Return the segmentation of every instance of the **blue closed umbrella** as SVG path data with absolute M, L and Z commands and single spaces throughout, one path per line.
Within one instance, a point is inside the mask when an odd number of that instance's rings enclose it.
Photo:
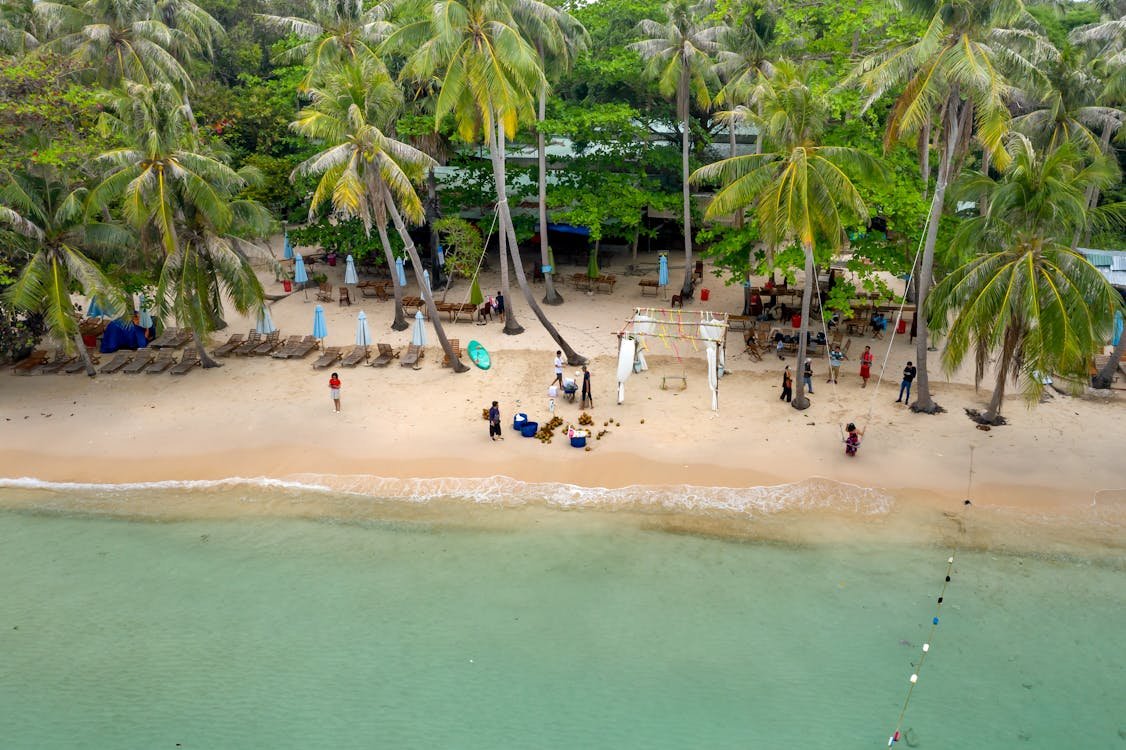
M 153 327 L 154 321 L 151 313 L 147 307 L 141 307 L 139 315 L 139 324 L 141 328 L 148 329 Z
M 1112 342 L 1113 346 L 1117 347 L 1124 331 L 1124 318 L 1121 311 L 1116 311 L 1114 325 L 1114 333 Z
M 423 278 L 426 291 L 431 289 L 430 275 L 428 270 L 423 270 Z
M 307 292 L 305 289 L 305 285 L 309 280 L 303 259 L 300 253 L 295 254 L 294 277 L 294 281 L 302 285 L 303 292 L 305 293 L 305 298 L 307 302 Z
M 272 317 L 268 307 L 263 306 L 259 313 L 256 328 L 257 332 L 264 335 L 271 333 L 277 330 L 276 326 L 272 323 Z
M 94 297 L 90 297 L 87 312 L 87 316 L 91 318 L 100 317 L 111 317 L 110 313 L 102 308 Z
M 353 258 L 350 253 L 346 258 L 346 265 L 344 279 L 345 284 L 358 284 L 358 278 Z
M 421 311 L 417 311 L 415 315 L 415 321 L 412 330 L 411 343 L 422 348 L 426 345 L 426 339 L 425 322 L 424 317 Z
M 369 347 L 371 339 L 367 321 L 367 317 L 365 311 L 359 311 L 357 318 L 357 324 L 355 342 L 357 346 Z
M 288 233 L 286 231 L 284 234 L 284 248 L 283 255 L 284 259 L 289 260 L 294 258 L 294 251 L 292 246 L 288 237 Z
M 314 314 L 313 329 L 312 333 L 313 337 L 321 341 L 327 337 L 327 327 L 323 307 L 319 304 L 315 306 Z
M 397 258 L 395 262 L 398 279 L 398 285 L 401 287 L 405 287 L 407 283 L 404 266 L 404 262 L 402 258 Z
M 668 285 L 669 281 L 667 256 L 661 255 L 659 258 L 658 281 L 658 286 L 664 287 Z

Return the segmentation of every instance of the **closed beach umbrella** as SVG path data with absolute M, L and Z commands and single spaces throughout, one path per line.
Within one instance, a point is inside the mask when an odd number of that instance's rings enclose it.
M 308 275 L 306 271 L 303 259 L 300 253 L 295 254 L 294 277 L 294 281 L 302 285 L 302 286 L 306 301 L 307 301 L 307 291 L 305 291 L 305 285 L 308 281 Z
M 659 257 L 658 280 L 658 286 L 662 287 L 667 286 L 669 282 L 667 255 L 662 255 Z
M 283 255 L 284 259 L 289 260 L 294 258 L 294 251 L 290 241 L 288 237 L 288 233 L 286 231 L 284 234 L 284 248 Z
M 426 291 L 431 289 L 430 275 L 428 270 L 424 270 L 423 274 L 424 283 Z
M 353 258 L 350 253 L 346 258 L 346 265 L 344 279 L 345 284 L 358 284 L 358 278 Z
M 401 287 L 405 287 L 407 282 L 405 273 L 404 262 L 402 258 L 397 258 L 395 262 L 398 280 L 398 285 Z
M 154 323 L 152 315 L 150 311 L 147 307 L 143 306 L 140 308 L 139 319 L 139 324 L 141 328 L 147 329 L 152 328 Z
M 369 347 L 371 339 L 367 321 L 367 317 L 365 311 L 359 311 L 357 318 L 357 322 L 355 344 L 358 346 Z
M 256 327 L 257 332 L 264 335 L 271 333 L 277 330 L 276 326 L 272 323 L 272 317 L 268 307 L 263 306 L 259 312 Z
M 314 312 L 313 329 L 312 336 L 322 342 L 327 336 L 327 327 L 323 307 L 318 304 L 315 308 Z
M 415 321 L 412 330 L 412 334 L 411 343 L 422 348 L 426 345 L 426 334 L 424 317 L 421 311 L 417 311 L 415 315 Z

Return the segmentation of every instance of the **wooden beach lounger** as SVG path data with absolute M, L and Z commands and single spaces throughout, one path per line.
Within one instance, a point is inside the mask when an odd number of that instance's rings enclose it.
M 295 345 L 288 357 L 301 359 L 307 356 L 318 348 L 318 344 L 315 338 L 310 335 L 304 337 L 300 343 Z
M 270 353 L 270 357 L 282 359 L 288 358 L 291 354 L 294 347 L 301 343 L 302 339 L 301 335 L 291 335 L 284 342 Z
M 168 329 L 159 337 L 149 344 L 149 348 L 178 348 L 184 346 L 191 340 L 192 336 L 191 332 L 185 329 L 175 328 Z
M 144 371 L 148 374 L 162 374 L 172 367 L 176 362 L 171 351 L 160 351 L 155 357 L 153 361 Z
M 135 353 L 132 351 L 118 351 L 109 362 L 101 367 L 98 372 L 108 374 L 117 372 L 127 365 Z
M 328 283 L 320 284 L 316 297 L 318 301 L 330 302 L 333 301 L 332 296 L 332 285 Z
M 66 355 L 61 349 L 52 360 L 45 362 L 33 370 L 31 374 L 41 375 L 58 373 L 63 367 L 68 366 L 73 363 L 76 357 Z
M 355 346 L 345 355 L 341 361 L 342 366 L 347 367 L 355 367 L 368 357 L 368 348 L 363 346 Z
M 73 362 L 62 369 L 59 373 L 66 374 L 73 374 L 85 371 L 86 364 L 82 356 L 78 356 Z M 98 365 L 99 359 L 95 350 L 88 350 L 91 364 Z
M 184 375 L 190 370 L 200 365 L 200 357 L 198 351 L 194 348 L 186 350 L 182 356 L 181 361 L 173 366 L 168 372 L 172 375 Z
M 261 343 L 250 352 L 253 356 L 265 356 L 270 354 L 280 346 L 280 332 L 276 330 L 265 336 Z
M 451 338 L 449 342 L 453 350 L 456 357 L 460 359 L 462 352 L 459 339 Z M 443 360 L 443 366 L 447 367 L 452 364 L 448 355 L 444 355 Z
M 226 357 L 233 353 L 233 351 L 243 344 L 246 337 L 242 334 L 233 334 L 225 343 L 213 350 L 212 354 L 217 357 Z
M 424 349 L 414 344 L 410 344 L 407 351 L 402 357 L 401 365 L 405 367 L 413 367 L 417 370 L 420 365 L 420 361 L 424 355 Z
M 262 335 L 256 331 L 251 330 L 244 343 L 234 349 L 232 353 L 237 356 L 249 356 L 262 342 Z
M 48 361 L 48 353 L 44 350 L 34 350 L 28 357 L 15 364 L 12 369 L 13 373 L 19 375 L 28 375 L 32 370 L 41 366 Z
M 390 345 L 380 342 L 377 346 L 379 353 L 377 357 L 369 363 L 370 366 L 377 367 L 386 367 L 395 358 L 399 356 L 398 352 L 394 351 Z
M 326 368 L 332 365 L 342 358 L 342 353 L 340 347 L 327 347 L 324 352 L 313 364 L 313 368 Z
M 143 348 L 136 351 L 130 359 L 128 364 L 122 368 L 122 371 L 129 374 L 136 374 L 147 368 L 151 364 L 155 358 L 154 352 L 147 348 Z

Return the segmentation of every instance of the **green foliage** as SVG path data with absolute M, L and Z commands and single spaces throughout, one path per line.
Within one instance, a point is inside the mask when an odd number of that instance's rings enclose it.
M 439 236 L 439 242 L 444 250 L 445 268 L 450 275 L 459 275 L 465 278 L 474 278 L 479 267 L 484 250 L 484 244 L 479 229 L 468 221 L 454 217 L 446 217 L 435 222 L 433 228 Z
M 323 217 L 315 222 L 304 227 L 293 229 L 289 232 L 292 242 L 297 245 L 309 247 L 318 247 L 341 256 L 351 254 L 356 262 L 375 254 L 382 255 L 383 250 L 378 235 L 374 232 L 368 232 L 359 218 L 353 218 L 345 220 L 334 220 L 327 217 Z M 398 257 L 402 257 L 402 241 L 393 233 L 390 237 L 393 253 Z

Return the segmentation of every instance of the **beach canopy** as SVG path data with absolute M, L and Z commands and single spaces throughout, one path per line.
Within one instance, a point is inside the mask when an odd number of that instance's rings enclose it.
M 353 257 L 350 253 L 346 258 L 346 265 L 344 279 L 345 284 L 351 284 L 353 285 L 358 283 L 358 278 Z
M 258 315 L 256 327 L 257 332 L 264 335 L 272 333 L 278 329 L 273 323 L 271 314 L 269 308 L 263 305 Z
M 361 310 L 358 314 L 355 341 L 356 346 L 370 347 L 371 340 L 366 313 Z
M 322 340 L 327 337 L 327 328 L 324 311 L 322 305 L 315 305 L 314 313 L 313 328 L 312 334 L 315 339 Z
M 405 273 L 404 262 L 402 258 L 397 258 L 395 263 L 398 281 L 398 285 L 401 287 L 405 287 L 407 282 Z
M 426 337 L 425 322 L 423 314 L 420 309 L 415 315 L 415 321 L 412 330 L 411 343 L 419 347 L 423 347 L 427 344 Z
M 658 286 L 661 287 L 668 286 L 669 281 L 668 260 L 666 255 L 659 256 L 658 281 Z
M 284 234 L 284 248 L 283 255 L 284 259 L 289 260 L 294 258 L 294 251 L 290 241 L 288 237 L 288 233 L 286 231 Z
M 294 280 L 297 283 L 303 284 L 307 283 L 309 279 L 307 274 L 302 256 L 299 253 L 295 255 Z

